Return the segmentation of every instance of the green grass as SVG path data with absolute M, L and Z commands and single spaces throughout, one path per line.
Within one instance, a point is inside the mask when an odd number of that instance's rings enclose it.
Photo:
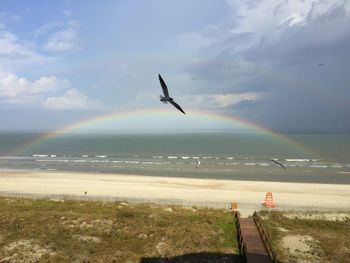
M 310 262 L 313 256 L 316 263 L 321 257 L 323 262 L 350 262 L 350 219 L 335 221 L 329 221 L 321 219 L 304 219 L 297 217 L 288 218 L 285 216 L 289 212 L 280 212 L 276 211 L 270 212 L 264 211 L 259 213 L 263 219 L 263 224 L 272 244 L 273 249 L 276 253 L 278 258 L 281 262 L 289 262 L 297 259 L 292 259 L 282 245 L 282 238 L 288 235 L 304 235 L 311 236 L 315 242 L 311 246 L 314 250 L 309 254 L 311 255 Z
M 70 201 L 55 201 L 42 199 L 36 200 L 30 199 L 0 198 L 0 258 L 7 258 L 9 262 L 32 262 L 51 262 L 140 262 L 141 258 L 164 257 L 173 257 L 187 254 L 204 252 L 209 253 L 237 254 L 236 231 L 233 219 L 233 215 L 226 210 L 202 208 L 187 209 L 180 206 L 165 206 L 150 204 L 131 204 L 116 202 Z

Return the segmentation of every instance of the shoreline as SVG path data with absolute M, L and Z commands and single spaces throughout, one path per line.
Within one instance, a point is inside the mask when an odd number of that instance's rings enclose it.
M 256 210 L 262 210 L 266 192 L 272 192 L 277 208 L 283 210 L 350 210 L 350 185 L 311 183 L 297 183 L 253 181 L 175 177 L 170 177 L 93 173 L 45 171 L 8 171 L 0 171 L 0 196 L 24 197 L 39 198 L 92 200 L 109 201 L 149 202 L 158 203 L 202 206 L 222 208 L 228 208 L 231 202 L 237 202 L 239 211 L 249 214 Z

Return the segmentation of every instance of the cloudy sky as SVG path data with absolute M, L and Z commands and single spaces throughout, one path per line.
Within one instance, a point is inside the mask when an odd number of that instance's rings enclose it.
M 235 116 L 269 128 L 278 129 L 350 130 L 350 0 L 253 0 L 245 1 L 223 0 L 189 0 L 167 1 L 159 0 L 131 1 L 38 0 L 34 1 L 18 0 L 0 0 L 0 130 L 56 129 L 83 119 L 115 112 L 122 112 L 153 108 L 174 110 L 170 106 L 159 103 L 160 87 L 156 74 L 161 73 L 169 87 L 171 94 L 190 115 L 191 110 L 196 110 Z

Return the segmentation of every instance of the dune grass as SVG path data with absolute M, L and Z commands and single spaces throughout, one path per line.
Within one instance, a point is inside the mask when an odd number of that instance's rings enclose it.
M 350 215 L 349 211 L 345 212 L 283 212 L 275 211 L 271 212 L 265 211 L 258 213 L 263 220 L 263 224 L 272 244 L 273 249 L 276 253 L 279 261 L 284 262 L 350 262 Z
M 232 214 L 226 210 L 193 207 L 169 206 L 150 204 L 132 204 L 121 202 L 106 202 L 59 200 L 11 198 L 0 198 L 0 258 L 5 262 L 146 262 L 148 258 L 165 258 L 170 257 L 179 258 L 186 254 L 207 253 L 214 253 L 224 260 L 216 262 L 227 262 L 226 259 L 237 255 L 236 231 Z

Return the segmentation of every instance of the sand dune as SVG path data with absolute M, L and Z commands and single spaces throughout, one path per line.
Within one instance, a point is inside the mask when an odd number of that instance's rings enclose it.
M 266 182 L 223 180 L 143 176 L 133 175 L 63 172 L 9 171 L 2 171 L 0 175 L 0 194 L 5 195 L 58 197 L 71 198 L 84 198 L 108 200 L 124 200 L 173 203 L 217 207 L 228 207 L 231 202 L 237 202 L 239 209 L 245 214 L 262 208 L 261 204 L 264 200 L 266 192 L 273 192 L 273 196 L 278 208 L 285 209 L 346 210 L 350 210 L 350 185 L 322 184 Z

